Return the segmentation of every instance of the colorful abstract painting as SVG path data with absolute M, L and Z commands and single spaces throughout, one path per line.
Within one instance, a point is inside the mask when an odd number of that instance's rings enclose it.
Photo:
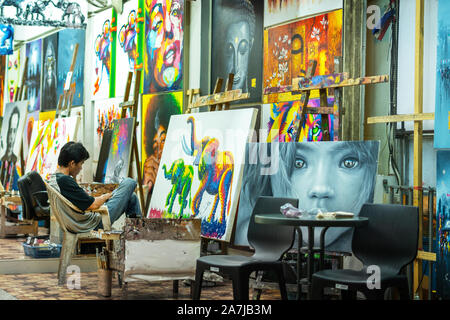
M 6 56 L 0 56 L 0 115 L 4 114 L 3 113 L 3 109 L 5 98 L 5 89 L 6 65 Z
M 139 51 L 137 46 L 138 40 L 138 32 L 143 32 L 143 24 L 138 23 L 138 0 L 133 0 L 124 4 L 123 12 L 117 16 L 117 30 L 118 28 L 116 46 L 116 81 L 115 85 L 116 91 L 115 97 L 123 96 L 125 91 L 127 80 L 127 76 L 129 72 L 134 72 L 137 61 Z
M 76 141 L 79 118 L 77 117 L 70 117 L 66 118 L 59 118 L 54 120 L 36 121 L 33 126 L 33 131 L 30 144 L 26 166 L 26 172 L 37 171 L 44 179 L 48 180 L 50 174 L 55 172 L 57 166 L 58 158 L 60 150 L 65 143 L 75 140 Z
M 14 28 L 10 25 L 8 25 L 0 24 L 0 55 L 9 55 L 13 53 Z
M 26 44 L 26 57 L 28 57 L 28 64 L 26 72 L 27 76 L 25 83 L 27 92 L 27 97 L 29 104 L 28 111 L 31 112 L 38 110 L 40 110 L 41 104 L 41 80 L 42 46 L 42 39 L 39 39 L 32 42 Z
M 80 106 L 84 104 L 84 71 L 85 49 L 85 43 L 86 31 L 83 29 L 62 29 L 58 34 L 58 40 L 60 45 L 58 47 L 58 60 L 57 69 L 58 73 L 57 94 L 58 99 L 63 93 L 66 80 L 72 62 L 72 58 L 74 53 L 75 45 L 78 44 L 78 48 L 75 66 L 71 76 L 71 83 L 76 82 L 75 94 L 72 101 L 72 106 Z
M 112 13 L 112 9 L 108 9 L 96 15 L 93 21 L 91 42 L 89 46 L 88 56 L 92 57 L 94 61 L 92 66 L 93 70 L 92 82 L 90 90 L 92 92 L 91 97 L 94 99 L 102 99 L 109 98 L 111 67 L 112 41 L 113 43 L 111 25 Z
M 25 125 L 23 133 L 23 152 L 25 159 L 24 158 L 24 163 L 26 164 L 29 148 L 31 141 L 31 135 L 32 137 L 34 123 L 39 120 L 39 111 L 35 111 L 27 114 Z
M 265 121 L 261 128 L 267 130 L 267 137 L 266 142 L 294 142 L 297 135 L 295 127 L 297 129 L 301 120 L 302 107 L 300 101 L 294 101 L 290 102 L 283 102 L 275 103 L 263 106 L 263 111 L 266 115 L 264 117 Z M 298 142 L 323 141 L 323 134 L 321 126 L 322 115 L 307 114 L 305 124 L 301 130 Z M 328 115 L 329 132 L 331 141 L 338 141 L 339 123 L 339 118 L 333 115 Z M 309 99 L 308 107 L 320 107 L 320 97 L 313 97 Z M 338 113 L 338 108 L 333 96 L 328 96 L 328 106 L 334 106 L 336 116 Z
M 7 56 L 6 75 L 6 102 L 13 102 L 16 92 L 18 85 L 19 80 L 20 62 L 20 50 L 15 50 L 12 55 Z
M 234 241 L 235 245 L 248 246 L 247 234 L 250 218 L 258 197 L 265 196 L 299 199 L 299 209 L 305 212 L 315 214 L 320 211 L 324 212 L 339 211 L 350 212 L 358 215 L 363 204 L 373 202 L 377 170 L 378 166 L 379 141 L 357 141 L 341 142 L 328 141 L 330 142 L 275 143 L 251 143 L 247 144 L 244 169 Z M 351 252 L 351 246 L 352 228 L 329 228 L 325 236 L 325 246 L 329 251 L 346 252 Z M 301 227 L 303 236 L 303 242 L 306 246 L 308 240 L 307 236 L 308 232 L 306 227 Z M 315 246 L 319 246 L 320 232 L 315 232 Z
M 445 299 L 450 298 L 450 280 L 449 276 L 450 272 L 450 151 L 446 150 L 437 150 L 437 160 L 436 195 L 437 199 L 436 212 L 436 237 L 438 250 L 436 253 L 436 289 L 440 298 Z
M 148 186 L 150 192 L 154 186 L 167 134 L 170 119 L 172 115 L 182 114 L 183 98 L 183 92 L 142 95 L 142 120 L 144 118 L 142 130 L 142 160 L 143 184 Z
M 334 72 L 334 58 L 338 56 L 342 56 L 342 28 L 343 10 L 338 10 L 329 13 L 287 24 L 267 29 L 264 32 L 264 78 L 263 88 L 278 87 L 285 85 L 291 85 L 294 78 L 305 76 L 308 69 L 309 61 L 313 60 L 317 61 L 317 65 L 315 75 L 327 75 Z
M 184 13 L 184 0 L 145 0 L 145 33 L 144 56 L 144 84 L 143 93 L 154 93 L 158 92 L 179 90 L 183 88 L 183 81 Z
M 229 241 L 234 222 L 240 188 L 245 152 L 245 145 L 249 135 L 255 126 L 257 109 L 247 109 L 187 114 L 172 116 L 168 127 L 165 146 L 162 155 L 147 217 L 152 218 L 198 218 L 202 220 L 202 236 L 225 241 Z
M 3 117 L 3 125 L 1 129 L 0 146 L 0 162 L 8 161 L 14 164 L 19 158 L 21 149 L 22 141 L 21 137 L 23 133 L 27 114 L 27 101 L 18 101 L 20 102 L 6 103 L 5 105 Z
M 117 119 L 120 119 L 121 115 L 120 106 L 119 106 L 122 100 L 118 98 L 110 98 L 112 99 L 96 100 L 94 104 L 94 113 L 95 111 L 94 120 L 95 137 L 94 140 L 94 159 L 98 159 L 99 151 L 101 147 L 103 135 L 104 131 L 109 128 L 112 128 L 112 122 Z
M 255 0 L 218 0 L 212 2 L 212 31 L 211 54 L 211 75 L 210 82 L 212 91 L 218 77 L 227 80 L 229 73 L 234 73 L 234 79 L 232 89 L 241 89 L 243 93 L 250 93 L 250 98 L 242 101 L 242 103 L 251 102 L 261 102 L 262 63 L 263 19 L 264 5 L 263 1 Z
M 449 49 L 450 41 L 448 35 L 450 31 L 450 21 L 448 18 L 450 14 L 450 2 L 443 0 L 439 0 L 438 9 L 437 35 L 438 39 L 437 41 L 436 80 L 436 91 L 435 114 L 435 123 L 434 148 L 450 148 L 450 47 Z
M 48 36 L 43 39 L 43 49 L 42 54 L 43 58 L 42 63 L 42 90 L 41 107 L 41 111 L 55 110 L 57 106 L 58 101 L 57 92 L 57 78 L 58 70 L 57 72 L 58 60 L 58 35 L 59 34 L 55 33 L 49 36 Z
M 105 178 L 105 183 L 120 183 L 124 178 L 128 177 L 129 167 L 132 148 L 132 142 L 135 122 L 135 118 L 128 118 L 113 120 L 111 142 L 108 159 L 105 165 L 106 169 Z

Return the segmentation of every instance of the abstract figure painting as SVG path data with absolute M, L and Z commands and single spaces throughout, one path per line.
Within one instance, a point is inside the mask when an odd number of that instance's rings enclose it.
M 59 34 L 55 33 L 43 39 L 43 50 L 42 73 L 43 73 L 42 80 L 42 89 L 41 110 L 43 111 L 52 110 L 56 109 L 58 101 L 57 94 L 57 75 L 58 73 L 57 69 L 58 53 L 58 35 Z
M 27 160 L 26 157 L 28 154 L 29 148 L 31 141 L 31 135 L 32 137 L 34 123 L 39 120 L 39 111 L 35 111 L 27 114 L 25 125 L 23 133 L 23 154 L 25 158 L 24 161 L 25 165 Z
M 143 121 L 142 138 L 142 162 L 143 184 L 148 186 L 150 192 L 154 186 L 165 142 L 170 119 L 172 115 L 182 114 L 183 98 L 183 92 L 176 92 L 174 93 L 155 94 L 149 95 L 143 95 L 142 100 L 142 117 Z
M 58 34 L 58 40 L 60 45 L 58 47 L 58 58 L 57 69 L 58 73 L 57 94 L 57 100 L 63 94 L 66 78 L 69 72 L 76 43 L 78 44 L 78 48 L 75 66 L 71 77 L 71 81 L 76 83 L 75 94 L 73 98 L 72 105 L 77 106 L 83 105 L 84 89 L 84 70 L 85 48 L 85 41 L 86 31 L 83 29 L 62 29 Z
M 76 141 L 79 118 L 67 117 L 69 118 L 59 118 L 54 120 L 36 121 L 33 126 L 33 131 L 30 144 L 26 166 L 26 172 L 37 171 L 43 178 L 48 180 L 50 174 L 55 172 L 57 165 L 59 153 L 63 145 L 68 142 L 74 140 Z
M 436 238 L 437 242 L 436 263 L 436 288 L 438 293 L 441 298 L 446 299 L 450 298 L 450 280 L 447 275 L 450 273 L 450 151 L 446 150 L 437 150 L 437 167 L 436 194 L 437 205 L 436 206 Z
M 10 25 L 8 25 L 0 24 L 0 55 L 9 55 L 13 53 L 13 46 L 14 32 L 14 28 Z
M 249 220 L 258 196 L 269 196 L 299 199 L 300 209 L 311 214 L 321 212 L 338 211 L 351 212 L 358 216 L 361 207 L 364 203 L 373 201 L 378 161 L 379 141 L 352 141 L 350 142 L 316 142 L 294 143 L 255 143 L 247 144 L 246 158 L 234 241 L 235 245 L 248 246 L 247 235 Z M 326 250 L 342 252 L 351 252 L 351 244 L 352 228 L 330 228 L 327 232 L 325 238 Z M 319 246 L 320 231 L 316 231 L 315 236 L 315 244 Z M 303 235 L 308 235 L 307 231 L 302 227 Z
M 30 112 L 40 110 L 41 102 L 41 84 L 40 86 L 41 78 L 41 73 L 42 39 L 39 39 L 32 42 L 26 44 L 26 57 L 28 57 L 28 64 L 26 72 L 27 74 L 27 78 L 25 84 L 27 87 L 27 99 L 29 100 L 29 104 L 28 111 Z
M 202 236 L 225 241 L 229 241 L 234 222 L 241 181 L 246 142 L 250 132 L 255 127 L 257 109 L 247 109 L 178 115 L 171 116 L 165 144 L 148 213 L 148 218 L 198 218 L 202 220 Z
M 450 2 L 443 0 L 439 0 L 437 29 L 438 35 L 437 45 L 436 76 L 436 94 L 435 117 L 435 123 L 434 148 L 450 148 L 450 51 L 449 47 L 450 43 L 448 36 L 450 29 L 450 22 L 448 18 L 450 14 Z
M 93 27 L 92 31 L 94 35 L 93 41 L 90 45 L 89 55 L 92 55 L 94 62 L 93 66 L 94 70 L 93 82 L 91 86 L 93 99 L 104 99 L 109 97 L 110 85 L 111 64 L 112 34 L 111 28 L 112 8 L 97 15 L 93 21 Z
M 129 72 L 134 72 L 138 56 L 137 43 L 138 31 L 142 32 L 139 28 L 137 19 L 138 5 L 138 0 L 133 0 L 124 4 L 124 8 L 122 14 L 118 15 L 118 19 L 117 28 L 118 28 L 116 46 L 116 96 L 121 96 L 125 93 L 123 91 L 126 86 L 127 77 L 125 75 Z
M 278 87 L 285 85 L 291 85 L 294 78 L 305 76 L 308 69 L 308 65 L 309 61 L 313 60 L 317 61 L 317 67 L 314 75 L 327 75 L 334 72 L 334 58 L 338 56 L 342 56 L 342 28 L 343 10 L 336 10 L 336 11 L 291 23 L 267 29 L 264 32 L 264 79 L 263 88 Z
M 6 87 L 7 93 L 6 98 L 6 102 L 13 102 L 16 92 L 18 85 L 19 80 L 20 60 L 20 50 L 15 50 L 12 55 L 7 56 L 6 75 Z
M 0 116 L 3 115 L 3 110 L 4 102 L 6 94 L 5 91 L 6 65 L 6 56 L 0 56 Z
M 113 121 L 112 130 L 111 142 L 108 159 L 105 165 L 106 169 L 105 178 L 105 183 L 119 183 L 128 176 L 129 166 L 132 148 L 132 144 L 135 122 L 135 118 L 127 118 L 115 120 Z
M 21 136 L 23 132 L 26 118 L 28 101 L 18 101 L 20 102 L 6 103 L 3 118 L 3 125 L 1 129 L 0 161 L 4 162 L 7 161 L 14 164 L 19 158 L 22 141 Z
M 145 34 L 144 57 L 144 86 L 143 93 L 152 93 L 178 90 L 182 89 L 183 71 L 183 64 L 184 0 L 145 0 Z
M 210 82 L 212 90 L 217 78 L 227 79 L 230 73 L 234 73 L 234 79 L 232 89 L 240 89 L 245 93 L 250 93 L 250 98 L 242 101 L 247 102 L 257 102 L 261 101 L 261 83 L 262 75 L 261 71 L 262 57 L 262 49 L 263 33 L 262 35 L 264 2 L 256 0 L 220 0 L 212 2 L 212 40 L 211 77 Z

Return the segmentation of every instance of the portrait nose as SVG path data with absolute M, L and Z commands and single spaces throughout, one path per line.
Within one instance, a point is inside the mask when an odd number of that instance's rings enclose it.
M 334 197 L 334 190 L 328 185 L 321 183 L 323 184 L 316 184 L 312 187 L 308 193 L 308 197 L 312 198 L 313 199 L 326 199 Z
M 170 17 L 168 16 L 166 17 L 165 28 L 165 37 L 168 39 L 172 39 L 173 37 L 172 22 L 171 24 Z

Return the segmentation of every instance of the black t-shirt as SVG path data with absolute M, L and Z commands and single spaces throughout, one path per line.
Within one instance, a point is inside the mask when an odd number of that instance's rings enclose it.
M 76 207 L 83 211 L 90 207 L 95 200 L 95 198 L 86 193 L 77 183 L 73 177 L 60 173 L 56 173 L 55 175 L 57 183 L 60 189 L 60 193 L 67 199 L 73 203 Z

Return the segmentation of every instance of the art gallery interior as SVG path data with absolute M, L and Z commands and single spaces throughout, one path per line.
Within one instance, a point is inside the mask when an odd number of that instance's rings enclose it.
M 450 97 L 449 0 L 431 0 L 19 0 L 1 2 L 0 25 L 0 300 L 210 300 L 257 300 L 261 303 L 277 300 L 446 300 L 450 298 L 450 182 L 445 175 L 450 169 Z

